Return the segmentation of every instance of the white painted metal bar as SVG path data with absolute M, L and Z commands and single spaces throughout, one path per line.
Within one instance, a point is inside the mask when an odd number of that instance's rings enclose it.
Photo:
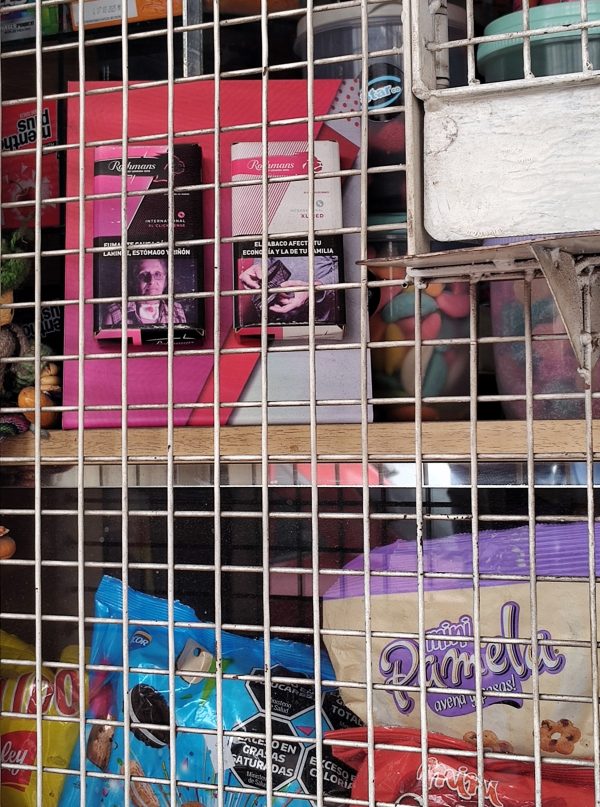
M 533 75 L 531 67 L 531 41 L 530 37 L 525 36 L 522 41 L 523 55 L 523 73 L 526 80 L 533 78 Z M 523 23 L 522 27 L 524 32 L 528 32 L 530 30 L 529 5 L 529 0 L 523 0 L 522 7 L 522 11 Z
M 472 545 L 473 635 L 475 701 L 475 717 L 477 744 L 476 749 L 476 761 L 478 782 L 477 797 L 479 807 L 485 807 L 484 748 L 484 738 L 482 662 L 480 582 L 479 559 L 479 506 L 477 444 L 477 424 L 478 358 L 477 337 L 479 325 L 478 308 L 478 288 L 472 284 L 469 288 L 470 303 L 469 320 L 470 346 L 469 355 L 470 417 L 470 447 L 471 523 Z
M 34 226 L 34 352 L 34 449 L 35 453 L 34 470 L 34 498 L 35 504 L 34 527 L 35 584 L 35 653 L 36 657 L 35 680 L 35 690 L 37 694 L 35 706 L 36 724 L 36 807 L 43 807 L 43 736 L 44 732 L 42 690 L 43 636 L 42 615 L 43 611 L 42 588 L 43 584 L 41 563 L 42 551 L 42 520 L 41 511 L 42 501 L 41 478 L 41 391 L 40 387 L 41 367 L 41 293 L 42 268 L 41 245 L 42 195 L 42 167 L 43 135 L 41 127 L 43 104 L 42 19 L 42 0 L 35 0 L 35 78 L 36 100 L 35 179 Z
M 121 400 L 121 455 L 120 459 L 121 473 L 121 505 L 122 513 L 121 524 L 122 538 L 121 542 L 122 620 L 123 692 L 123 710 L 124 720 L 123 745 L 124 807 L 130 807 L 131 802 L 132 772 L 130 746 L 130 728 L 131 720 L 129 698 L 129 569 L 129 477 L 128 454 L 128 335 L 127 328 L 122 327 L 120 340 Z M 120 206 L 121 228 L 121 324 L 128 323 L 128 274 L 127 270 L 128 238 L 127 168 L 129 149 L 129 86 L 128 7 L 124 4 L 121 9 L 121 87 L 122 91 L 121 106 L 121 152 L 123 156 L 121 170 L 121 199 Z
M 308 189 L 306 200 L 307 221 L 308 271 L 308 373 L 310 456 L 310 510 L 312 587 L 311 585 L 313 639 L 315 724 L 315 797 L 310 801 L 318 807 L 323 807 L 324 799 L 323 755 L 323 727 L 320 710 L 322 700 L 321 629 L 320 601 L 319 597 L 320 541 L 317 445 L 317 398 L 315 308 L 316 289 L 315 281 L 315 137 L 313 120 L 315 107 L 314 90 L 314 0 L 307 0 L 306 6 L 307 34 L 307 137 Z M 364 28 L 362 34 L 364 41 Z
M 219 134 L 221 123 L 221 84 L 220 9 L 218 0 L 213 0 L 213 40 L 215 81 L 213 113 L 215 134 L 213 144 L 214 174 L 214 226 L 213 287 L 214 291 L 213 314 L 213 374 L 214 378 L 213 393 L 213 443 L 214 449 L 213 464 L 214 530 L 214 608 L 216 652 L 215 658 L 216 730 L 217 787 L 216 792 L 217 807 L 223 807 L 225 798 L 224 779 L 223 677 L 222 632 L 222 604 L 223 596 L 222 577 L 220 569 L 222 562 L 221 467 L 221 423 L 220 419 L 221 379 L 221 218 L 221 147 Z
M 597 694 L 600 682 L 597 650 L 598 646 L 597 586 L 596 547 L 596 510 L 594 490 L 594 472 L 593 457 L 594 445 L 591 385 L 587 383 L 585 403 L 586 471 L 587 517 L 589 549 L 589 622 L 591 651 L 590 656 L 591 682 L 591 702 L 593 729 L 594 790 L 596 803 L 600 805 L 600 707 Z M 585 342 L 585 369 L 590 371 L 592 366 L 592 340 L 588 338 Z M 585 322 L 591 322 L 591 314 L 592 296 L 584 291 Z
M 414 296 L 415 310 L 415 408 L 414 412 L 415 426 L 415 508 L 416 530 L 418 628 L 419 666 L 418 688 L 419 698 L 421 753 L 422 771 L 428 770 L 429 743 L 428 736 L 426 650 L 425 593 L 424 583 L 425 579 L 424 548 L 425 534 L 424 503 L 424 476 L 422 430 L 422 383 L 423 375 L 422 362 L 421 303 L 422 283 L 416 283 Z M 422 776 L 422 791 L 423 807 L 428 807 L 429 803 L 428 777 Z
M 264 712 L 265 737 L 264 742 L 265 798 L 267 803 L 272 803 L 274 796 L 273 769 L 273 746 L 272 697 L 273 691 L 271 641 L 272 632 L 271 619 L 270 539 L 271 535 L 269 489 L 269 401 L 268 348 L 269 338 L 267 325 L 269 312 L 268 295 L 269 227 L 269 195 L 272 190 L 269 175 L 269 82 L 271 77 L 269 68 L 268 7 L 267 0 L 260 0 L 261 72 L 261 107 L 260 126 L 262 167 L 261 172 L 262 193 L 261 198 L 262 211 L 261 268 L 260 355 L 261 400 L 260 405 L 261 441 L 261 461 L 260 468 L 262 553 L 261 557 L 262 575 L 262 636 L 263 640 Z M 234 272 L 238 273 L 235 265 Z
M 537 590 L 536 533 L 535 520 L 536 512 L 535 489 L 534 433 L 533 428 L 534 411 L 533 394 L 533 365 L 531 299 L 531 279 L 526 277 L 523 281 L 524 287 L 523 303 L 524 317 L 525 356 L 526 419 L 527 431 L 527 501 L 529 536 L 529 568 L 531 652 L 534 659 L 539 658 Z M 532 713 L 533 725 L 532 730 L 534 745 L 535 806 L 540 807 L 542 795 L 542 777 L 540 735 L 541 720 L 540 713 L 540 695 L 539 670 L 537 665 L 532 666 Z
M 475 85 L 479 83 L 476 73 L 475 47 L 472 43 L 475 36 L 474 4 L 473 0 L 466 0 L 467 24 L 466 35 L 469 43 L 467 46 L 467 78 L 469 86 Z
M 85 544 L 86 535 L 85 524 L 85 375 L 85 248 L 86 244 L 85 227 L 85 172 L 86 112 L 85 83 L 86 78 L 84 4 L 80 3 L 78 9 L 78 71 L 79 75 L 78 158 L 78 302 L 77 318 L 78 336 L 77 382 L 78 388 L 77 414 L 78 420 L 77 443 L 77 573 L 78 655 L 79 693 L 79 765 L 80 805 L 85 807 L 87 800 L 86 757 L 87 738 L 86 733 L 86 665 L 85 584 L 86 557 Z
M 590 58 L 589 47 L 589 30 L 586 26 L 581 29 L 581 43 L 582 69 L 584 73 L 594 69 Z M 580 0 L 580 6 L 581 20 L 584 24 L 588 22 L 588 0 Z M 598 65 L 596 65 L 596 69 L 598 69 Z
M 174 257 L 175 245 L 175 220 L 174 185 L 175 179 L 174 148 L 175 140 L 174 111 L 174 77 L 175 71 L 173 1 L 168 0 L 166 12 L 167 112 L 167 241 L 167 304 L 168 308 L 167 341 L 167 475 L 166 485 L 167 507 L 167 602 L 168 624 L 169 706 L 169 796 L 171 804 L 176 804 L 179 799 L 177 784 L 177 738 L 176 682 L 175 619 L 174 615 L 175 595 L 175 524 L 174 513 L 175 507 L 174 492 L 174 357 L 175 265 Z M 184 67 L 190 67 L 184 54 Z M 186 51 L 190 43 L 187 39 L 184 44 Z M 202 15 L 202 2 L 198 7 Z
M 360 353 L 361 371 L 360 409 L 361 415 L 361 489 L 363 568 L 365 660 L 365 701 L 367 718 L 366 729 L 368 782 L 367 797 L 369 807 L 375 807 L 376 800 L 375 751 L 375 728 L 373 716 L 374 690 L 371 603 L 371 540 L 370 517 L 368 420 L 368 395 L 367 374 L 369 370 L 369 357 L 367 348 L 368 334 L 368 292 L 366 267 L 361 266 L 361 279 L 360 302 L 361 307 L 360 328 L 361 349 Z M 369 126 L 368 103 L 362 103 L 360 119 L 361 169 L 360 180 L 361 207 L 360 222 L 360 255 L 367 255 L 367 229 L 368 221 L 366 201 L 368 197 L 368 161 L 365 157 L 368 148 Z M 369 83 L 369 25 L 368 10 L 363 3 L 361 9 L 361 98 L 367 100 Z M 408 38 L 406 30 L 403 35 L 403 49 Z M 396 174 L 396 182 L 402 179 Z M 408 180 L 405 173 L 405 180 L 408 187 Z M 408 11 L 404 7 L 403 15 Z

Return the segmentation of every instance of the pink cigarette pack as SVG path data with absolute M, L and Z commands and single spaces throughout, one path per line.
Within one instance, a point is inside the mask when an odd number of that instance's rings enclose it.
M 266 272 L 268 288 L 266 322 L 274 339 L 306 339 L 310 331 L 309 304 L 310 255 L 312 257 L 315 307 L 314 324 L 315 335 L 321 339 L 342 338 L 345 321 L 344 294 L 342 290 L 327 287 L 344 281 L 343 237 L 339 235 L 321 234 L 319 230 L 330 231 L 343 227 L 341 177 L 333 175 L 340 170 L 339 146 L 337 142 L 322 140 L 313 144 L 314 210 L 309 210 L 309 143 L 304 141 L 268 143 L 267 180 L 278 180 L 268 184 L 267 211 L 270 238 L 267 249 Z M 237 290 L 254 290 L 253 294 L 236 296 L 235 301 L 235 328 L 242 336 L 261 336 L 263 271 L 261 230 L 262 226 L 262 189 L 259 183 L 263 172 L 261 142 L 239 142 L 232 147 L 232 178 L 239 181 L 250 180 L 254 183 L 234 185 L 232 192 L 232 234 L 250 236 L 249 240 L 234 242 L 234 276 Z M 311 215 L 314 221 L 315 235 L 312 241 L 305 235 Z M 300 233 L 288 238 L 285 233 Z

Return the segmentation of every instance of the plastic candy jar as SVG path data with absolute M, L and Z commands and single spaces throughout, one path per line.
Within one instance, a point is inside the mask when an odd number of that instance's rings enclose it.
M 398 285 L 379 287 L 380 294 L 378 303 L 370 318 L 370 340 L 379 342 L 406 341 L 415 339 L 415 290 L 413 285 L 404 288 L 401 282 L 405 276 L 405 268 L 396 264 L 393 268 L 384 267 L 370 268 L 374 280 L 398 280 Z M 421 330 L 422 340 L 461 338 L 469 337 L 469 318 L 470 304 L 468 283 L 431 283 L 421 294 Z M 423 345 L 422 350 L 422 370 L 421 393 L 423 397 L 469 395 L 469 345 L 459 345 Z M 373 395 L 378 398 L 392 398 L 413 397 L 415 393 L 415 346 L 391 346 L 371 349 Z M 369 216 L 369 226 L 386 224 L 390 229 L 369 233 L 369 258 L 398 257 L 406 254 L 405 216 L 394 214 L 385 216 Z M 422 416 L 424 420 L 447 420 L 464 418 L 468 412 L 468 402 L 432 403 L 423 403 Z M 376 407 L 376 420 L 410 420 L 414 418 L 414 404 L 390 403 Z
M 564 338 L 559 340 L 532 342 L 533 394 L 584 392 L 584 380 L 578 372 L 578 364 L 570 343 L 566 335 L 565 328 L 545 278 L 539 278 L 532 281 L 531 296 L 531 322 L 533 335 L 563 334 Z M 524 336 L 524 280 L 510 281 L 494 281 L 490 285 L 492 336 Z M 525 395 L 525 346 L 524 342 L 494 344 L 494 353 L 498 390 L 501 395 Z M 560 399 L 534 401 L 533 410 L 535 419 L 578 419 L 584 417 L 584 399 Z M 526 415 L 526 401 L 509 401 L 502 404 L 506 417 L 514 419 L 523 419 Z M 592 373 L 594 391 L 598 390 L 600 378 L 600 365 Z M 595 400 L 593 406 L 594 417 L 600 416 L 600 401 Z

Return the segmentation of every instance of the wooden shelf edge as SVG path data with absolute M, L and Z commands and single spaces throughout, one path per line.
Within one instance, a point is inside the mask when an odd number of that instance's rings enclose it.
M 582 460 L 586 453 L 584 421 L 535 421 L 534 426 L 534 450 L 536 459 Z M 485 421 L 477 423 L 477 454 L 482 459 L 522 459 L 526 457 L 527 439 L 526 423 L 519 421 Z M 368 425 L 367 454 L 370 461 L 409 461 L 415 458 L 415 423 L 377 423 Z M 466 422 L 430 422 L 422 425 L 422 442 L 423 458 L 427 460 L 470 459 L 470 424 Z M 357 424 L 322 424 L 317 427 L 317 455 L 320 460 L 332 462 L 360 462 L 362 456 L 361 427 Z M 251 462 L 261 460 L 261 426 L 234 426 L 220 428 L 220 459 L 224 462 Z M 269 457 L 274 461 L 305 461 L 310 458 L 311 448 L 309 426 L 269 426 Z M 211 462 L 214 455 L 213 428 L 175 428 L 174 455 L 177 462 Z M 167 430 L 162 428 L 129 429 L 128 438 L 128 457 L 132 463 L 166 461 L 167 451 Z M 116 429 L 87 429 L 84 438 L 84 460 L 89 463 L 119 463 L 121 455 L 121 431 Z M 50 431 L 47 438 L 42 439 L 41 460 L 44 464 L 77 464 L 77 431 Z M 0 463 L 5 464 L 32 464 L 34 459 L 34 435 L 27 434 L 6 440 L 0 444 Z M 600 420 L 593 423 L 594 446 L 600 445 Z M 600 457 L 600 448 L 595 456 Z

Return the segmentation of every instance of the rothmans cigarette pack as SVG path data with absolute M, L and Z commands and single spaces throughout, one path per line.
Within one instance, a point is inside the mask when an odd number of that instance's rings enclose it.
M 119 339 L 125 322 L 130 340 L 135 344 L 146 342 L 162 343 L 167 339 L 169 320 L 173 322 L 174 337 L 177 342 L 195 341 L 202 337 L 204 328 L 203 306 L 199 298 L 179 296 L 200 292 L 202 270 L 201 247 L 177 244 L 177 242 L 200 239 L 202 230 L 202 202 L 200 190 L 179 189 L 199 184 L 201 177 L 201 148 L 194 144 L 174 145 L 173 166 L 174 204 L 172 221 L 169 222 L 168 199 L 168 155 L 166 145 L 130 147 L 127 154 L 127 304 L 125 313 L 122 298 L 121 184 L 123 155 L 119 147 L 100 147 L 95 150 L 94 173 L 94 193 L 103 196 L 94 200 L 94 297 L 110 301 L 96 303 L 94 311 L 94 328 L 97 339 Z M 166 297 L 169 271 L 168 250 L 169 225 L 173 227 L 175 243 L 173 252 L 174 300 L 170 310 Z
M 342 190 L 340 176 L 320 178 L 320 174 L 329 174 L 340 170 L 339 144 L 333 141 L 315 141 L 312 170 L 309 164 L 308 142 L 300 141 L 269 142 L 267 149 L 267 178 L 275 181 L 268 183 L 268 252 L 266 262 L 262 260 L 262 240 L 263 208 L 262 199 L 263 155 L 261 142 L 240 142 L 233 145 L 231 151 L 232 181 L 241 183 L 232 188 L 232 234 L 250 236 L 247 241 L 234 242 L 234 281 L 237 290 L 249 292 L 235 297 L 234 319 L 236 331 L 241 337 L 261 336 L 261 320 L 266 319 L 269 336 L 280 339 L 305 338 L 309 331 L 309 295 L 314 294 L 315 303 L 314 326 L 316 335 L 322 338 L 342 338 L 345 321 L 345 303 L 343 291 L 329 287 L 344 281 L 343 239 L 341 235 L 319 235 L 318 230 L 334 230 L 342 227 Z M 311 170 L 314 174 L 314 205 L 311 213 L 308 176 Z M 309 241 L 307 230 L 311 214 L 314 219 L 315 237 Z M 267 281 L 266 312 L 263 318 L 263 273 Z M 311 279 L 309 259 L 312 254 L 313 272 Z M 298 233 L 290 238 L 283 234 Z

